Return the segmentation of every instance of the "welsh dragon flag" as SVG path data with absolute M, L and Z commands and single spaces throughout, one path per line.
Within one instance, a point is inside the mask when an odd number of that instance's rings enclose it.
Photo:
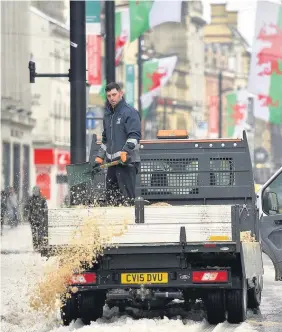
M 150 60 L 143 63 L 142 81 L 143 83 L 143 95 L 141 96 L 142 108 L 144 113 L 144 117 L 146 117 L 148 110 L 148 108 L 151 104 L 154 98 L 160 94 L 161 89 L 168 81 L 172 75 L 176 65 L 177 61 L 177 56 L 173 56 L 169 57 L 159 59 Z
M 254 100 L 254 113 L 255 117 L 262 119 L 273 124 L 282 124 L 282 5 L 269 2 L 258 1 L 257 5 L 255 35 L 255 39 L 253 45 L 248 90 L 257 96 Z
M 230 93 L 226 95 L 227 107 L 226 106 L 227 114 L 226 118 L 227 124 L 226 122 L 227 132 L 227 137 L 234 138 L 241 138 L 243 131 L 246 127 L 246 123 L 248 112 L 248 92 L 245 90 L 235 91 Z
M 117 66 L 119 63 L 122 57 L 123 52 L 125 45 L 130 39 L 130 25 L 129 10 L 127 7 L 124 11 L 116 12 L 115 17 L 115 46 L 116 50 L 115 59 L 115 65 Z
M 132 42 L 145 32 L 154 27 L 163 23 L 168 22 L 181 22 L 181 14 L 182 0 L 165 1 L 161 0 L 151 0 L 147 1 L 141 0 L 129 0 L 130 20 L 130 41 Z

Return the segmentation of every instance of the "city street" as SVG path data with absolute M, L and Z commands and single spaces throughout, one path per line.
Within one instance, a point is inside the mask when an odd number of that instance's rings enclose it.
M 137 320 L 127 316 L 119 316 L 117 308 L 109 309 L 105 308 L 104 318 L 88 326 L 84 326 L 80 320 L 67 327 L 61 326 L 59 314 L 52 314 L 46 317 L 43 312 L 33 312 L 29 307 L 27 293 L 31 294 L 33 286 L 42 274 L 45 261 L 39 254 L 33 252 L 31 242 L 31 234 L 29 225 L 22 225 L 15 229 L 4 228 L 4 234 L 2 238 L 1 257 L 1 298 L 2 302 L 1 319 L 3 332 L 22 332 L 26 331 L 43 332 L 63 332 L 77 330 L 82 332 L 90 331 L 103 332 L 114 331 L 122 332 L 137 331 L 141 332 L 148 331 L 168 332 L 172 330 L 191 332 L 267 332 L 280 332 L 282 328 L 282 284 L 274 281 L 274 271 L 269 259 L 264 255 L 264 265 L 265 269 L 263 298 L 260 311 L 256 313 L 249 311 L 247 321 L 238 325 L 231 325 L 226 322 L 215 326 L 209 325 L 205 320 L 201 311 L 192 313 L 184 314 L 180 311 L 174 310 L 174 317 L 161 320 L 160 318 L 150 319 L 145 318 Z
M 181 0 L 122 1 L 84 0 L 29 1 L 2 0 L 1 5 L 1 230 L 1 332 L 282 332 L 282 281 L 275 281 L 275 266 L 277 279 L 282 279 L 282 5 L 281 0 L 224 1 L 212 0 L 185 1 Z M 258 306 L 263 285 L 260 309 L 245 309 Z M 262 280 L 262 259 L 265 273 Z

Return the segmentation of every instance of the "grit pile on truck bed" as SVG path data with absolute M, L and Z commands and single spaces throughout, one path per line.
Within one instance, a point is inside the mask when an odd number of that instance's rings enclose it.
M 261 299 L 263 267 L 261 247 L 259 241 L 258 221 L 251 160 L 245 132 L 242 139 L 190 140 L 184 137 L 180 139 L 168 137 L 150 141 L 141 141 L 141 170 L 138 175 L 135 206 L 129 207 L 104 207 L 105 172 L 98 173 L 89 183 L 76 184 L 71 187 L 72 194 L 79 198 L 78 192 L 84 191 L 85 197 L 77 200 L 78 205 L 87 197 L 89 206 L 95 203 L 95 207 L 54 209 L 49 210 L 48 221 L 48 243 L 42 251 L 43 255 L 51 255 L 59 247 L 67 246 L 72 232 L 87 218 L 98 220 L 98 225 L 101 232 L 109 222 L 113 228 L 112 237 L 108 239 L 110 248 L 97 258 L 97 262 L 74 278 L 69 287 L 76 287 L 77 292 L 68 298 L 62 310 L 63 322 L 67 325 L 73 320 L 81 318 L 86 324 L 101 317 L 105 302 L 110 306 L 117 305 L 122 311 L 127 305 L 148 308 L 159 306 L 165 307 L 174 299 L 184 300 L 184 304 L 188 309 L 197 299 L 201 299 L 204 304 L 208 321 L 213 324 L 227 320 L 232 323 L 245 321 L 247 308 L 258 308 Z M 92 143 L 91 155 L 95 156 L 100 144 L 95 139 Z

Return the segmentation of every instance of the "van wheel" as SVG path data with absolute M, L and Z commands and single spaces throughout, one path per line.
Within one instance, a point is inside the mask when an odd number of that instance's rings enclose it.
M 262 276 L 261 279 L 256 279 L 255 285 L 256 286 L 248 290 L 248 308 L 252 309 L 256 309 L 260 306 L 261 302 L 262 292 Z
M 61 316 L 62 322 L 63 320 L 63 325 L 68 326 L 72 321 L 78 319 L 77 300 L 75 296 L 71 296 L 70 298 L 67 298 L 63 300 L 63 305 L 60 310 Z
M 227 319 L 229 323 L 237 324 L 245 321 L 246 320 L 247 310 L 247 290 L 246 281 L 244 281 L 243 288 L 244 289 L 238 290 L 231 290 L 227 292 Z
M 219 290 L 213 291 L 211 289 L 207 295 L 205 302 L 207 315 L 207 319 L 210 324 L 216 324 L 221 323 L 225 321 L 225 295 L 224 291 Z
M 80 315 L 82 322 L 86 325 L 90 325 L 91 321 L 95 321 L 103 316 L 103 308 L 105 304 L 106 296 L 105 292 L 97 291 L 93 292 L 89 292 L 81 294 L 81 298 Z

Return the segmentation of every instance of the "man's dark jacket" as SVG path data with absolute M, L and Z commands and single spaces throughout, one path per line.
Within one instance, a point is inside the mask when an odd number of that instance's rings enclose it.
M 120 159 L 121 151 L 127 151 L 130 162 L 140 162 L 140 156 L 139 151 L 141 135 L 141 119 L 138 111 L 128 104 L 127 104 L 123 98 L 116 106 L 114 111 L 109 103 L 108 103 L 105 111 L 103 123 L 104 129 L 102 135 L 102 143 L 97 155 L 99 157 L 108 161 L 112 161 Z

